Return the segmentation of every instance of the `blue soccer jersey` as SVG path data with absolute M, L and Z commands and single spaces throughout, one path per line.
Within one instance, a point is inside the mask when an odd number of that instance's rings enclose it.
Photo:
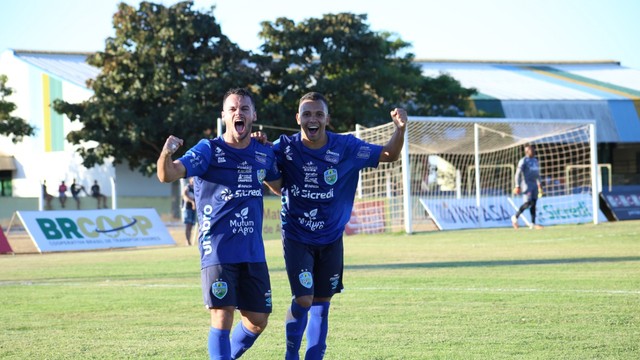
M 540 179 L 540 169 L 538 159 L 534 157 L 528 157 L 524 156 L 519 162 L 517 167 L 516 176 L 516 186 L 520 186 L 523 193 L 531 191 L 537 191 L 537 185 Z
M 204 139 L 188 151 L 179 159 L 185 167 L 187 177 L 196 176 L 194 180 L 195 196 L 199 226 L 199 245 L 202 268 L 214 265 L 248 262 L 266 262 L 262 237 L 263 203 L 263 181 L 270 181 L 278 179 L 280 175 L 277 169 L 273 150 L 252 139 L 250 145 L 243 149 L 232 148 L 219 137 L 212 140 Z
M 328 142 L 322 149 L 310 149 L 303 145 L 300 133 L 290 136 L 281 136 L 274 144 L 274 151 L 283 177 L 282 188 L 282 210 L 281 215 L 283 236 L 288 239 L 314 245 L 328 244 L 340 238 L 351 215 L 360 170 L 366 167 L 377 167 L 382 146 L 367 143 L 351 135 L 339 135 L 327 131 Z

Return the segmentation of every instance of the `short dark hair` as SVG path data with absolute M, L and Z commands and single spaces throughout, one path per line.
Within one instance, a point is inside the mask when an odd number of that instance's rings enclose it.
M 327 110 L 327 112 L 329 112 L 329 108 L 328 103 L 325 97 L 321 93 L 315 92 L 309 92 L 301 97 L 299 103 L 299 107 L 303 102 L 308 101 L 321 101 L 325 106 Z
M 251 93 L 248 89 L 244 88 L 233 88 L 228 90 L 225 94 L 223 98 L 223 107 L 227 98 L 231 95 L 237 95 L 248 98 L 251 102 L 251 103 L 255 110 L 255 102 Z

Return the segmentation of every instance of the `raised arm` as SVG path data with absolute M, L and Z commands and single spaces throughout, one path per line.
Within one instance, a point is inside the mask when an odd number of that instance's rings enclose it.
M 157 175 L 160 181 L 166 183 L 175 181 L 186 176 L 186 169 L 182 163 L 178 160 L 173 161 L 171 157 L 179 147 L 183 145 L 183 140 L 171 135 L 166 141 L 157 161 Z
M 379 158 L 379 162 L 391 162 L 398 159 L 404 143 L 404 137 L 407 121 L 407 114 L 405 110 L 401 108 L 395 108 L 390 114 L 396 127 L 394 132 L 388 143 L 384 146 Z

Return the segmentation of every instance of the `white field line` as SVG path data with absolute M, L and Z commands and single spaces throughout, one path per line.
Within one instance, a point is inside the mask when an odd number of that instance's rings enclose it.
M 529 288 L 497 288 L 475 287 L 347 287 L 345 291 L 400 291 L 423 292 L 466 292 L 489 293 L 545 293 L 568 294 L 587 294 L 620 295 L 640 295 L 640 290 L 614 290 L 604 289 L 600 290 L 570 289 L 551 289 Z M 180 284 L 135 283 L 106 281 L 93 283 L 94 282 L 87 282 L 27 281 L 0 281 L 0 286 L 68 286 L 72 287 L 76 286 L 81 287 L 127 287 L 150 288 L 200 288 L 200 285 Z

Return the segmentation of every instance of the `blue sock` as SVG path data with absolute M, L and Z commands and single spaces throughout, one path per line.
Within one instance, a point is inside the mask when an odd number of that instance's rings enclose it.
M 307 346 L 305 360 L 314 360 L 323 358 L 327 346 L 326 344 L 326 340 L 328 332 L 328 317 L 330 302 L 316 302 L 311 306 L 307 331 Z
M 231 336 L 231 359 L 237 359 L 241 357 L 244 352 L 248 350 L 254 343 L 257 338 L 258 338 L 259 334 L 255 334 L 250 331 L 243 325 L 241 320 L 235 327 Z
M 299 360 L 299 350 L 305 328 L 307 324 L 307 314 L 310 308 L 306 308 L 299 305 L 293 300 L 290 309 L 292 317 L 288 317 L 285 321 L 286 343 L 287 341 L 286 348 L 285 360 Z
M 230 331 L 210 327 L 209 335 L 208 340 L 208 347 L 210 359 L 215 360 L 226 360 L 230 359 L 230 344 L 229 337 Z

